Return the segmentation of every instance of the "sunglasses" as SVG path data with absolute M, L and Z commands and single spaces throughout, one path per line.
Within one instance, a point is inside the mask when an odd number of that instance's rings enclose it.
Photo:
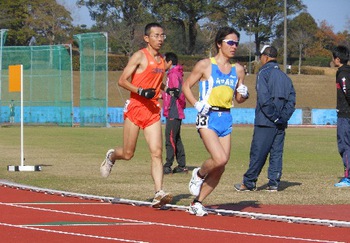
M 226 43 L 230 46 L 234 46 L 234 44 L 237 48 L 239 44 L 239 41 L 232 40 L 228 39 L 225 39 L 222 41 Z

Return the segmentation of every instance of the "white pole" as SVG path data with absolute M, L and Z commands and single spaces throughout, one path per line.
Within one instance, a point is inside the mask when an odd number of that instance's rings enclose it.
M 25 166 L 24 163 L 24 132 L 23 134 L 24 122 L 24 100 L 23 96 L 24 90 L 23 88 L 24 84 L 23 79 L 24 81 L 23 75 L 24 77 L 23 70 L 23 65 L 19 65 L 20 67 L 20 79 L 21 85 L 20 83 L 21 108 L 20 112 L 21 132 L 21 161 L 20 166 L 12 166 L 10 165 L 7 167 L 8 171 L 41 171 L 41 166 L 35 165 L 37 166 Z
M 24 149 L 23 128 L 23 122 L 24 118 L 23 113 L 23 65 L 20 65 L 21 69 L 21 113 L 20 117 L 21 121 L 21 166 L 24 166 Z
M 287 0 L 284 0 L 284 48 L 283 65 L 283 69 L 286 74 L 287 72 Z

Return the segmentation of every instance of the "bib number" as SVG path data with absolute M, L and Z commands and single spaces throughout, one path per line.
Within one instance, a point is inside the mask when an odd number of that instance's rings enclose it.
M 196 123 L 196 127 L 197 129 L 202 128 L 206 128 L 208 127 L 208 123 L 209 117 L 208 115 L 203 115 L 199 113 L 197 114 Z

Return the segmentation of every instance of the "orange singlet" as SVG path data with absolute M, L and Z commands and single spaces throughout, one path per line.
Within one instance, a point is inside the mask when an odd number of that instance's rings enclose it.
M 160 112 L 161 108 L 158 100 L 159 98 L 161 85 L 165 71 L 165 67 L 163 57 L 160 62 L 157 62 L 154 57 L 150 54 L 146 48 L 141 50 L 145 54 L 148 61 L 148 65 L 146 69 L 141 73 L 135 73 L 132 75 L 132 79 L 131 83 L 137 87 L 140 87 L 144 89 L 152 88 L 156 88 L 156 94 L 152 99 L 148 99 L 144 97 L 132 92 L 130 96 L 130 100 L 127 101 L 124 108 L 124 119 L 128 118 L 131 121 L 136 125 L 143 129 L 146 127 L 151 125 L 160 120 Z

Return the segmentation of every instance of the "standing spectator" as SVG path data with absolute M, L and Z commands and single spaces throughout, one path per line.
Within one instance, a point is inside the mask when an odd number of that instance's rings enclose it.
M 10 123 L 12 124 L 14 123 L 15 113 L 15 109 L 14 100 L 11 100 L 11 102 L 9 106 L 10 110 Z
M 172 88 L 179 90 L 179 93 L 174 93 L 173 97 L 165 92 L 164 91 L 162 95 L 163 99 L 163 114 L 166 119 L 165 137 L 166 155 L 166 162 L 164 165 L 164 174 L 176 173 L 183 172 L 187 172 L 185 152 L 180 133 L 181 133 L 181 127 L 182 121 L 185 117 L 184 110 L 186 106 L 186 102 L 184 94 L 180 91 L 183 84 L 183 67 L 178 64 L 178 58 L 176 54 L 172 52 L 169 52 L 164 55 L 165 57 L 165 65 L 167 72 L 167 79 L 166 83 L 167 87 Z M 172 167 L 175 156 L 178 164 L 172 171 Z
M 155 195 L 151 205 L 157 209 L 168 203 L 172 200 L 172 195 L 162 190 L 163 180 L 162 147 L 163 143 L 160 116 L 161 107 L 158 101 L 161 89 L 165 90 L 169 93 L 174 93 L 174 90 L 166 87 L 162 82 L 165 72 L 164 60 L 159 51 L 163 44 L 166 37 L 163 31 L 162 26 L 156 23 L 151 23 L 146 25 L 144 35 L 144 40 L 147 44 L 147 47 L 138 51 L 132 55 L 119 80 L 118 84 L 130 92 L 130 99 L 126 101 L 124 109 L 123 146 L 108 150 L 105 160 L 101 164 L 100 170 L 102 177 L 108 177 L 116 160 L 130 160 L 134 155 L 135 150 L 140 129 L 143 129 L 145 138 L 148 144 L 151 156 L 151 174 L 155 185 Z
M 205 146 L 211 157 L 203 162 L 201 166 L 193 170 L 191 179 L 189 185 L 189 189 L 192 195 L 196 196 L 189 208 L 189 213 L 198 216 L 204 216 L 208 214 L 202 202 L 215 188 L 218 184 L 228 162 L 230 157 L 231 146 L 232 118 L 230 111 L 233 105 L 233 96 L 239 104 L 244 102 L 249 96 L 247 87 L 244 84 L 244 80 L 245 74 L 243 66 L 237 63 L 231 65 L 230 61 L 234 56 L 238 47 L 240 35 L 235 29 L 228 27 L 223 27 L 218 30 L 215 39 L 215 45 L 217 53 L 214 57 L 201 60 L 195 65 L 191 73 L 185 82 L 182 89 L 188 101 L 198 110 L 196 127 Z M 199 99 L 197 100 L 190 89 L 198 82 L 199 84 Z
M 337 136 L 338 150 L 342 159 L 344 167 L 344 176 L 339 182 L 334 185 L 336 187 L 350 187 L 350 176 L 349 172 L 350 168 L 349 162 L 350 158 L 350 66 L 348 65 L 349 57 L 349 49 L 344 46 L 337 46 L 333 51 L 333 61 L 336 67 L 339 67 L 336 74 L 337 101 L 336 110 L 337 108 Z
M 259 70 L 256 81 L 257 101 L 255 112 L 254 131 L 250 151 L 250 162 L 249 167 L 243 178 L 243 183 L 234 185 L 234 188 L 239 191 L 248 191 L 256 190 L 256 183 L 259 175 L 266 161 L 268 154 L 270 154 L 268 173 L 269 180 L 267 190 L 270 191 L 277 191 L 279 187 L 282 174 L 282 165 L 285 134 L 288 122 L 295 109 L 296 95 L 291 79 L 285 73 L 281 71 L 277 63 L 277 50 L 274 46 L 265 45 L 259 53 L 260 59 L 262 66 Z

